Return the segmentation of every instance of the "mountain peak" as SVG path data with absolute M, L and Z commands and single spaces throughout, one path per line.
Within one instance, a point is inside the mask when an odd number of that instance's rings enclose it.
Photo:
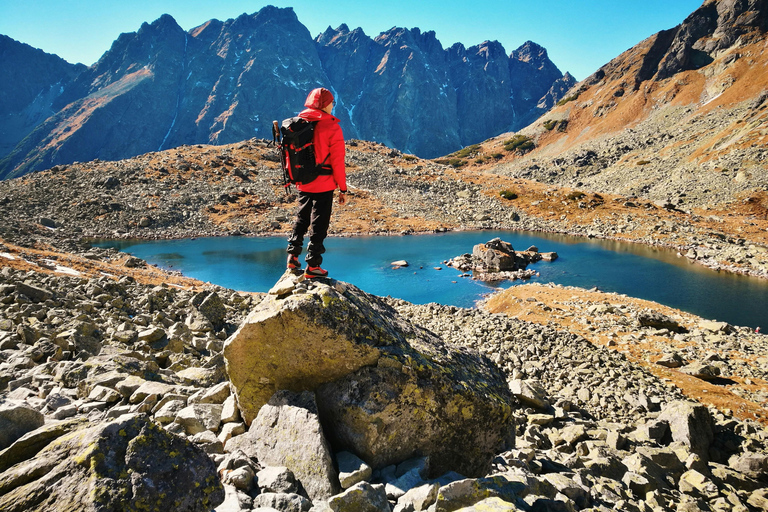
M 534 42 L 529 40 L 522 44 L 520 47 L 513 51 L 512 56 L 521 61 L 525 62 L 529 62 L 533 60 L 543 60 L 548 59 L 548 54 L 545 48 Z
M 168 14 L 164 14 L 150 24 L 144 22 L 137 33 L 140 37 L 149 30 L 153 32 L 167 32 L 183 30 L 172 16 Z

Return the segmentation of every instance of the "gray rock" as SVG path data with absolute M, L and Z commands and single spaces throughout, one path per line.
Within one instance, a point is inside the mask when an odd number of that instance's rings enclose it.
M 768 455 L 759 453 L 749 452 L 738 455 L 734 455 L 729 459 L 728 464 L 731 468 L 752 478 L 759 479 L 764 479 L 768 474 Z
M 71 432 L 79 427 L 82 427 L 86 420 L 82 418 L 52 423 L 43 426 L 26 434 L 17 440 L 7 448 L 0 452 L 0 474 L 16 464 L 20 464 L 34 457 L 38 452 L 49 444 L 53 440 Z
M 8 402 L 0 403 L 0 450 L 7 448 L 14 442 L 26 434 L 44 425 L 45 419 L 42 413 L 23 402 L 10 401 Z
M 282 512 L 306 512 L 310 510 L 312 506 L 312 502 L 306 498 L 297 494 L 289 493 L 278 493 L 266 492 L 256 496 L 253 500 L 253 506 L 255 510 L 262 506 Z
M 678 324 L 679 323 L 673 319 L 659 312 L 650 310 L 641 310 L 635 315 L 637 321 L 641 327 L 649 327 L 657 329 L 666 329 L 673 332 L 682 332 L 686 330 Z
M 222 482 L 225 484 L 231 485 L 240 490 L 247 493 L 251 491 L 254 486 L 254 477 L 255 475 L 253 470 L 249 465 L 244 465 L 232 470 L 226 471 L 223 474 Z
M 57 226 L 55 221 L 49 218 L 45 217 L 40 217 L 39 222 L 42 226 L 50 228 L 56 228 Z
M 390 507 L 383 486 L 374 486 L 366 482 L 361 482 L 328 500 L 328 505 L 333 512 L 390 512 Z
M 707 320 L 699 321 L 698 327 L 702 330 L 718 333 L 727 333 L 731 332 L 733 328 L 728 323 L 724 322 L 711 321 Z
M 221 325 L 226 317 L 226 309 L 221 299 L 215 291 L 200 291 L 192 300 L 192 304 L 215 328 Z
M 509 383 L 509 387 L 512 393 L 523 403 L 539 409 L 547 409 L 550 405 L 548 400 L 547 393 L 543 386 L 538 381 L 532 380 L 527 380 L 515 379 Z
M 88 397 L 88 400 L 93 401 L 98 401 L 112 403 L 118 402 L 121 398 L 121 395 L 116 390 L 104 387 L 105 386 L 95 386 L 91 392 Z
M 214 433 L 209 430 L 205 430 L 189 438 L 191 442 L 198 446 L 209 455 L 214 454 L 224 454 L 223 444 Z
M 340 484 L 342 489 L 347 489 L 362 481 L 368 481 L 371 477 L 373 471 L 371 467 L 355 455 L 349 452 L 341 452 L 336 454 L 336 458 L 338 466 L 338 475 Z
M 473 260 L 477 260 L 482 267 L 489 270 L 505 271 L 508 270 L 517 270 L 515 252 L 511 244 L 505 242 L 498 238 L 496 238 L 488 242 L 474 246 L 472 254 Z
M 179 411 L 174 421 L 183 426 L 188 435 L 193 435 L 201 432 L 205 430 L 218 431 L 220 426 L 222 405 L 214 404 L 192 404 Z
M 300 282 L 304 281 L 303 273 L 297 273 L 290 269 L 288 269 L 268 292 L 268 294 L 283 297 L 294 291 Z
M 281 467 L 269 466 L 257 472 L 256 477 L 257 484 L 262 492 L 279 493 L 296 493 L 298 490 L 296 479 L 292 471 L 286 467 Z
M 139 332 L 137 336 L 140 341 L 145 341 L 148 343 L 153 343 L 158 341 L 165 337 L 166 333 L 164 329 L 159 327 L 151 327 L 147 329 Z
M 225 424 L 227 423 L 231 423 L 240 421 L 240 414 L 237 405 L 236 400 L 234 395 L 229 395 L 224 401 L 222 405 L 222 411 L 221 422 Z
M 414 468 L 400 476 L 394 480 L 387 482 L 385 486 L 385 490 L 388 498 L 395 500 L 399 499 L 403 495 L 410 490 L 416 487 L 422 486 L 426 483 L 424 478 L 422 477 L 418 468 Z
M 34 302 L 43 302 L 52 298 L 54 293 L 49 290 L 38 286 L 31 285 L 23 282 L 18 282 L 16 285 L 16 292 L 29 298 Z
M 419 512 L 428 510 L 429 507 L 436 502 L 440 486 L 436 483 L 429 483 L 409 490 L 402 496 L 398 500 L 397 506 L 393 512 Z
M 224 486 L 225 494 L 225 498 L 223 502 L 215 508 L 213 512 L 248 512 L 252 510 L 253 504 L 253 500 L 246 494 L 240 491 L 232 485 L 225 485 Z
M 664 354 L 661 359 L 657 360 L 655 364 L 670 368 L 678 368 L 684 365 L 685 363 L 684 359 L 677 353 L 672 353 Z
M 565 475 L 561 473 L 551 473 L 541 476 L 544 480 L 553 486 L 556 490 L 575 502 L 580 508 L 584 508 L 589 505 L 590 496 L 589 489 Z
M 705 406 L 685 401 L 675 401 L 667 405 L 662 411 L 659 420 L 666 420 L 669 424 L 673 440 L 684 443 L 693 452 L 701 456 L 704 460 L 708 460 L 708 452 L 714 438 L 714 423 L 709 411 Z
M 650 441 L 664 444 L 662 442 L 669 432 L 669 425 L 667 421 L 656 419 L 658 420 L 652 420 L 644 424 L 639 426 L 635 433 L 635 439 L 642 442 L 648 442 Z
M 169 434 L 140 415 L 126 415 L 116 420 L 76 430 L 54 442 L 31 458 L 14 466 L 3 473 L 0 491 L 0 509 L 7 511 L 28 511 L 97 509 L 107 511 L 144 508 L 148 502 L 161 509 L 207 512 L 224 500 L 224 493 L 213 463 L 208 456 L 184 439 Z
M 435 505 L 435 512 L 449 512 L 473 505 L 487 498 L 500 498 L 505 501 L 514 503 L 518 495 L 523 492 L 526 486 L 520 482 L 506 477 L 506 475 L 495 476 L 477 479 L 465 479 L 453 482 L 444 486 L 439 489 Z
M 647 479 L 651 485 L 651 490 L 668 488 L 672 483 L 669 479 L 669 474 L 664 468 L 649 458 L 639 453 L 635 453 L 623 459 L 622 464 L 626 467 L 628 471 L 641 476 Z
M 697 471 L 693 470 L 689 470 L 680 477 L 679 486 L 680 491 L 686 494 L 691 494 L 702 497 L 708 500 L 712 500 L 718 496 L 718 490 L 716 485 L 708 477 Z
M 621 482 L 637 496 L 644 496 L 648 493 L 656 489 L 656 486 L 646 477 L 633 472 L 626 472 L 621 479 Z
M 230 382 L 223 382 L 213 386 L 213 387 L 203 390 L 199 393 L 189 398 L 189 403 L 199 403 L 222 404 L 230 397 Z
M 759 490 L 754 491 L 748 498 L 747 503 L 753 507 L 759 510 L 768 510 L 768 488 L 764 488 Z
M 232 437 L 238 436 L 242 434 L 246 431 L 244 423 L 224 423 L 219 434 L 219 439 L 226 448 L 229 441 Z
M 703 380 L 713 380 L 720 376 L 721 371 L 719 367 L 704 363 L 696 362 L 682 367 L 679 371 Z
M 172 400 L 167 402 L 159 409 L 154 414 L 154 419 L 162 424 L 174 422 L 178 414 L 181 411 L 186 407 L 186 402 L 179 400 Z
M 151 395 L 155 395 L 161 397 L 167 394 L 174 392 L 175 387 L 171 385 L 154 381 L 144 381 L 130 396 L 128 401 L 132 404 L 136 404 L 141 402 Z
M 295 393 L 287 391 L 280 391 L 274 395 L 260 411 L 246 435 L 248 444 L 243 447 L 246 453 L 258 459 L 260 463 L 269 466 L 284 466 L 289 468 L 312 500 L 327 498 L 339 492 L 338 476 L 332 462 L 331 450 L 324 436 L 317 412 L 317 408 L 312 392 Z

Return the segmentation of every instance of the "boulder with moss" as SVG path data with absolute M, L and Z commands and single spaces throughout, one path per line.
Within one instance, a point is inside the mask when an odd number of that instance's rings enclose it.
M 14 450 L 15 460 L 5 461 L 8 468 L 0 476 L 0 510 L 8 512 L 51 512 L 67 510 L 99 510 L 104 512 L 130 510 L 178 510 L 208 512 L 224 500 L 224 492 L 213 462 L 203 451 L 185 439 L 169 433 L 142 415 L 124 415 L 113 421 L 91 426 L 86 423 L 71 423 L 69 431 L 41 437 L 48 442 L 39 443 L 35 454 L 28 450 Z M 34 431 L 18 441 L 23 442 Z
M 513 441 L 512 411 L 514 400 L 500 370 L 485 357 L 469 349 L 448 344 L 431 332 L 410 323 L 382 300 L 348 284 L 329 280 L 284 297 L 268 296 L 254 309 L 241 327 L 225 344 L 224 352 L 228 371 L 244 419 L 249 423 L 277 390 L 315 391 L 320 417 L 326 435 L 335 451 L 350 450 L 375 469 L 397 463 L 417 455 L 430 456 L 430 471 L 436 474 L 452 469 L 468 475 L 481 475 L 488 470 L 493 454 Z

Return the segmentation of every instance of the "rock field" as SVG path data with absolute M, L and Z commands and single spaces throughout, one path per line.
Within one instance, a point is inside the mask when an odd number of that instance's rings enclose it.
M 348 454 L 334 453 L 342 492 L 326 499 L 308 500 L 291 471 L 270 466 L 227 446 L 247 431 L 236 408 L 221 353 L 225 341 L 260 297 L 214 287 L 196 292 L 165 286 L 143 286 L 127 278 L 87 279 L 5 269 L 0 272 L 1 383 L 5 386 L 1 420 L 23 425 L 19 433 L 33 431 L 0 452 L 2 500 L 19 499 L 14 489 L 28 490 L 47 481 L 19 463 L 40 461 L 40 447 L 79 429 L 76 421 L 85 420 L 90 425 L 124 421 L 122 413 L 143 416 L 206 453 L 223 478 L 226 501 L 215 510 L 250 510 L 265 506 L 284 510 L 388 510 L 454 510 L 480 502 L 504 510 L 736 510 L 760 510 L 766 504 L 767 431 L 757 423 L 737 420 L 687 400 L 676 390 L 613 350 L 593 345 L 577 335 L 483 311 L 435 305 L 417 306 L 390 299 L 404 319 L 429 329 L 446 341 L 475 349 L 497 362 L 522 406 L 515 411 L 517 436 L 515 449 L 499 453 L 488 476 L 468 480 L 452 472 L 434 481 L 426 478 L 426 460 L 412 460 L 394 467 L 371 468 Z M 116 478 L 111 485 L 139 496 L 137 484 Z M 40 441 L 41 424 L 62 426 Z M 26 510 L 37 510 L 36 493 L 22 503 Z M 89 451 L 79 457 L 95 457 Z M 37 448 L 24 448 L 37 441 Z

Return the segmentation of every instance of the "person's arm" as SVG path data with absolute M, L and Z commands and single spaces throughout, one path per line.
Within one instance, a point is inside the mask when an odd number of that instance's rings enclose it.
M 336 124 L 330 135 L 329 145 L 330 161 L 334 180 L 342 193 L 340 196 L 340 204 L 343 204 L 341 196 L 346 195 L 347 189 L 345 165 L 345 144 L 341 128 Z

